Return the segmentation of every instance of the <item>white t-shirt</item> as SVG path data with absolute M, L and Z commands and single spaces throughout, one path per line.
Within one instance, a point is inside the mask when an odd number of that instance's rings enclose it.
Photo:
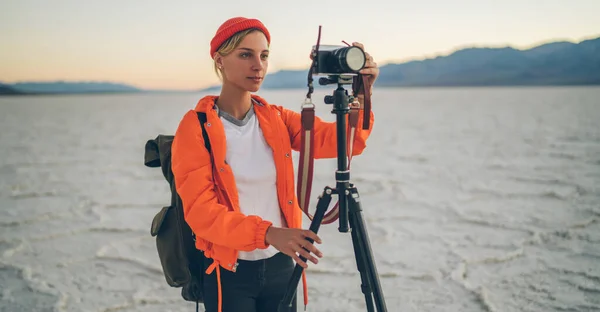
M 243 120 L 238 120 L 227 113 L 217 109 L 225 130 L 226 140 L 226 161 L 233 171 L 239 196 L 239 203 L 241 212 L 246 215 L 255 215 L 272 222 L 274 227 L 282 227 L 282 214 L 279 206 L 276 182 L 276 170 L 272 150 L 264 138 L 258 121 L 255 114 L 253 105 Z M 246 260 L 258 260 L 268 258 L 274 255 L 279 251 L 270 245 L 267 249 L 259 249 L 249 252 L 240 251 L 238 259 Z

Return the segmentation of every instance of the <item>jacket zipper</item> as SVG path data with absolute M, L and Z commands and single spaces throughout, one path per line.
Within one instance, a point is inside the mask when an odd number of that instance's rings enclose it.
M 280 150 L 279 157 L 281 161 L 282 166 L 281 171 L 279 174 L 280 178 L 281 176 L 283 193 L 284 197 L 287 193 L 287 170 L 288 165 L 287 164 L 286 155 L 284 155 L 288 152 L 283 150 L 284 146 L 286 146 L 285 141 L 285 137 L 279 134 L 279 138 Z M 288 228 L 292 228 L 294 224 L 294 216 L 291 204 L 288 204 L 288 201 L 294 201 L 292 199 L 284 198 L 283 203 L 284 207 L 288 207 L 284 209 L 284 216 L 287 216 L 286 220 Z M 276 112 L 277 118 L 272 123 L 276 124 L 278 129 L 283 123 L 281 116 L 279 111 Z M 287 133 L 287 129 L 281 129 L 282 130 L 277 132 L 281 133 Z M 293 156 L 290 153 L 289 157 Z

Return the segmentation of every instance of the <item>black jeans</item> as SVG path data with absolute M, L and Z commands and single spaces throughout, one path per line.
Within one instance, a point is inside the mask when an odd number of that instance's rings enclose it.
M 238 266 L 235 273 L 221 268 L 222 306 L 222 312 L 278 312 L 278 306 L 286 293 L 289 281 L 295 266 L 292 258 L 280 252 L 271 258 L 255 261 L 238 260 Z M 216 270 L 209 275 L 204 275 L 204 305 L 206 312 L 218 312 L 218 285 L 217 283 Z M 290 310 L 285 312 L 296 312 L 297 301 L 295 296 Z M 212 264 L 212 259 L 206 259 L 205 268 Z

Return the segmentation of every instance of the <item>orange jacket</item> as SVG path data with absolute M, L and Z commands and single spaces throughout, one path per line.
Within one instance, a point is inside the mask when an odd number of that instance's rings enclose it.
M 197 248 L 204 251 L 206 256 L 214 260 L 213 265 L 206 271 L 209 275 L 216 267 L 219 278 L 219 267 L 235 272 L 238 251 L 251 251 L 258 248 L 267 248 L 265 241 L 266 230 L 272 223 L 257 216 L 250 216 L 240 213 L 235 179 L 231 169 L 225 161 L 226 149 L 226 139 L 223 126 L 215 108 L 216 96 L 205 96 L 197 103 L 196 107 L 185 114 L 178 126 L 172 146 L 172 168 L 176 185 L 176 189 L 182 200 L 185 219 L 195 234 Z M 273 151 L 277 173 L 276 184 L 280 207 L 288 226 L 292 228 L 302 228 L 302 212 L 297 202 L 292 157 L 292 150 L 298 151 L 301 143 L 301 114 L 282 107 L 269 104 L 261 97 L 252 95 L 261 105 L 254 105 L 255 113 L 266 141 Z M 314 158 L 337 158 L 336 122 L 325 122 L 315 116 L 314 131 L 315 135 Z M 360 155 L 364 149 L 374 121 L 372 111 L 370 129 L 362 130 L 363 110 L 360 110 L 352 155 Z M 205 128 L 211 144 L 214 166 L 206 149 L 196 112 L 205 112 L 207 117 Z

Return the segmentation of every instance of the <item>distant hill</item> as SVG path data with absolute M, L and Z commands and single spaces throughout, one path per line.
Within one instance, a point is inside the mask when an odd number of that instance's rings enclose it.
M 54 82 L 23 82 L 11 84 L 0 84 L 0 94 L 69 94 L 92 93 L 143 92 L 144 90 L 129 85 L 109 82 L 71 82 L 58 81 Z
M 449 55 L 397 64 L 389 64 L 380 66 L 380 75 L 376 83 L 377 86 L 494 86 L 509 85 L 513 86 L 522 85 L 595 85 L 600 84 L 600 37 L 578 43 L 564 42 L 556 42 L 545 44 L 526 50 L 519 50 L 511 47 L 493 48 L 467 48 L 455 51 Z M 278 72 L 267 75 L 262 88 L 306 88 L 307 70 L 283 70 Z M 319 85 L 315 78 L 315 86 Z
M 8 85 L 4 84 L 0 84 L 0 95 L 14 95 L 19 94 L 19 92 L 13 88 Z
M 526 50 L 518 50 L 510 47 L 498 48 L 468 48 L 457 51 L 447 56 L 442 56 L 431 59 L 398 64 L 388 65 L 381 69 L 379 85 L 384 86 L 477 86 L 500 85 L 577 85 L 600 84 L 600 38 L 588 40 L 576 44 L 567 42 L 558 42 L 542 45 Z

